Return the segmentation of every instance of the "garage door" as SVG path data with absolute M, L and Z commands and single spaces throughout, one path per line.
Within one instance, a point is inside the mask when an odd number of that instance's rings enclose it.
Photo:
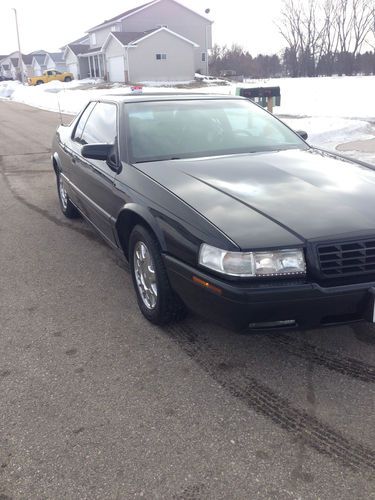
M 67 65 L 67 71 L 72 73 L 73 74 L 75 79 L 79 78 L 78 77 L 78 67 L 77 63 L 72 63 Z
M 119 56 L 117 57 L 113 57 L 108 59 L 108 70 L 109 78 L 110 82 L 124 82 L 125 80 L 125 75 L 124 60 L 123 56 Z

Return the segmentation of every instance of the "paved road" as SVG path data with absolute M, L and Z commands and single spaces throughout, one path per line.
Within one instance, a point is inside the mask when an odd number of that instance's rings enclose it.
M 49 156 L 51 138 L 58 121 L 58 115 L 1 100 L 0 113 L 0 499 L 105 499 L 149 498 L 172 499 L 375 499 L 375 329 L 365 324 L 274 335 L 237 335 L 193 317 L 177 326 L 163 329 L 151 326 L 139 315 L 128 270 L 82 220 L 70 222 L 60 214 Z

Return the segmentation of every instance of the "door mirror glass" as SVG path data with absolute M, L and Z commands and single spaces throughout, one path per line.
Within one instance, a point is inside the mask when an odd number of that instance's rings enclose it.
M 81 153 L 83 157 L 90 159 L 101 160 L 105 161 L 108 159 L 109 155 L 112 151 L 114 146 L 111 144 L 87 144 L 82 147 Z
M 302 130 L 297 130 L 296 132 L 302 139 L 306 140 L 308 139 L 308 135 L 307 132 L 306 132 Z

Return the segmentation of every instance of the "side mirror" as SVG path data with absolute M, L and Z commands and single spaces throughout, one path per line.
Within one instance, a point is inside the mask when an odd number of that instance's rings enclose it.
M 297 130 L 296 132 L 302 139 L 306 140 L 308 139 L 308 135 L 307 132 L 306 132 L 302 130 Z
M 82 147 L 81 153 L 83 157 L 90 159 L 101 160 L 106 161 L 110 153 L 114 146 L 110 144 L 87 144 Z

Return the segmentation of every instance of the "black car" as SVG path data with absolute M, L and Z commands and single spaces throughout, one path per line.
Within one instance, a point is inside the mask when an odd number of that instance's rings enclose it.
M 53 165 L 56 175 L 61 208 L 66 217 L 85 216 L 108 243 L 128 259 L 140 309 L 147 319 L 157 324 L 164 324 L 183 317 L 187 308 L 214 320 L 236 328 L 308 327 L 364 319 L 374 322 L 375 260 L 375 173 L 371 166 L 311 147 L 297 134 L 272 115 L 244 98 L 223 96 L 145 94 L 141 95 L 111 95 L 89 103 L 69 126 L 59 126 L 53 145 Z

